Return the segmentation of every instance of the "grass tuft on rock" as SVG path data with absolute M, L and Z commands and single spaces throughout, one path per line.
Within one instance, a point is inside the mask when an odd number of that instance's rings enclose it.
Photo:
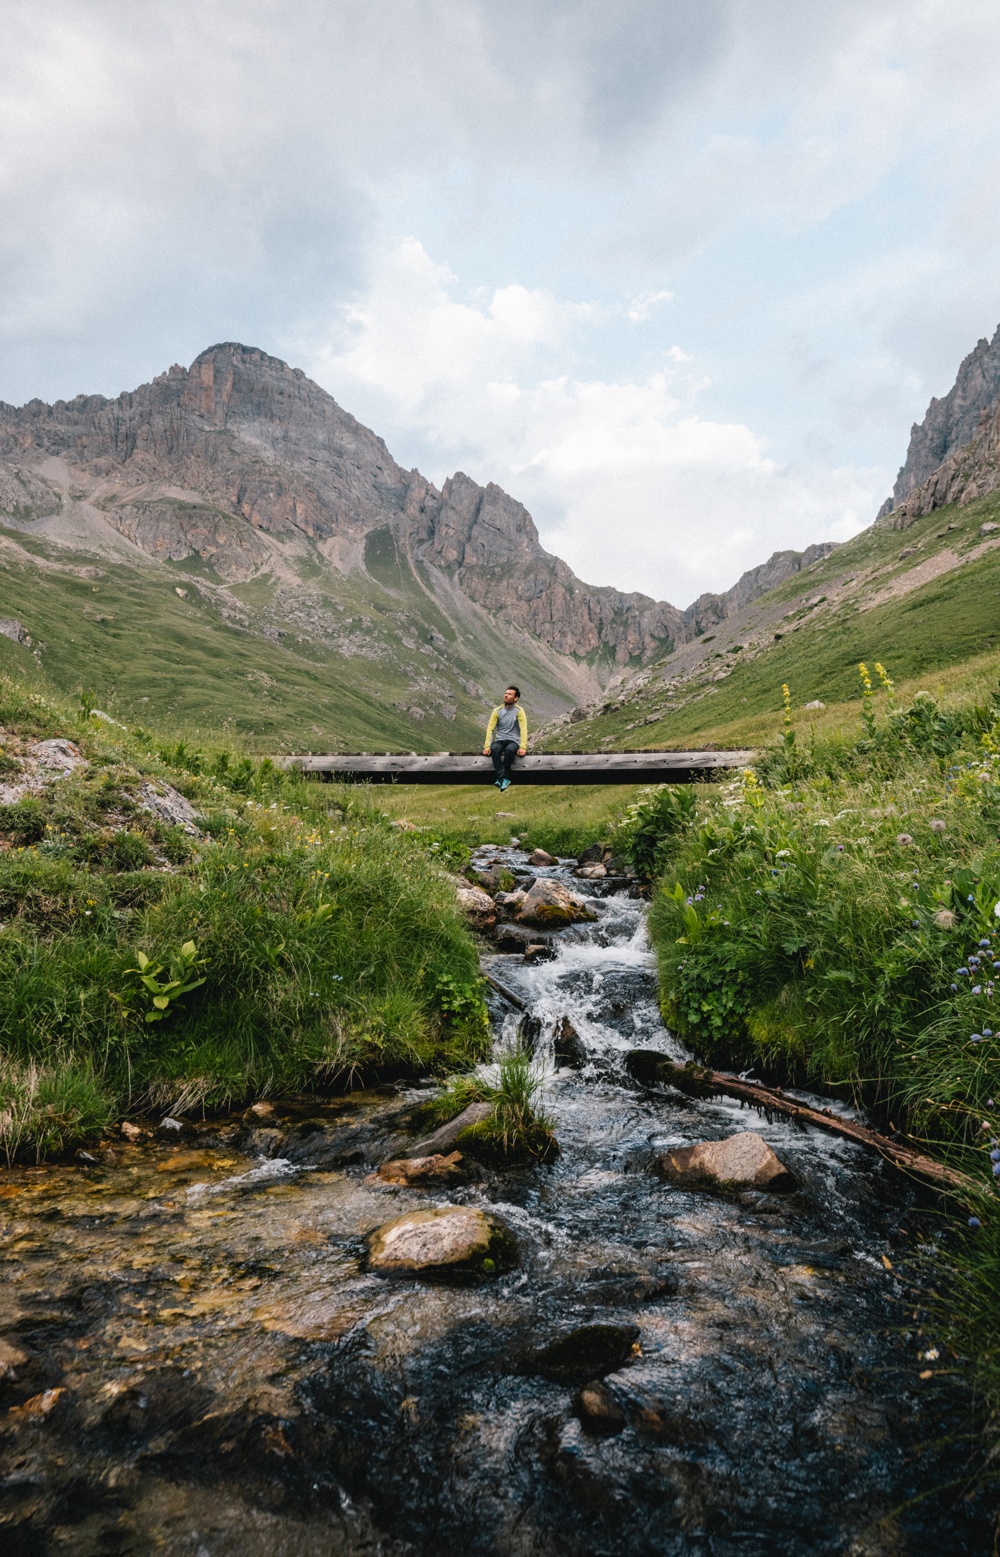
M 543 1077 L 528 1050 L 519 1044 L 501 1050 L 495 1065 L 452 1078 L 443 1094 L 429 1107 L 428 1116 L 439 1125 L 454 1118 L 472 1103 L 483 1102 L 491 1104 L 492 1111 L 487 1118 L 463 1131 L 456 1144 L 490 1157 L 527 1160 L 549 1160 L 559 1151 L 549 1118 L 538 1108 L 538 1097 L 543 1085 Z

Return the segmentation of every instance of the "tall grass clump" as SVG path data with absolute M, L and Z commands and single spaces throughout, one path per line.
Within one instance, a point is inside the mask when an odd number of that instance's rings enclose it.
M 484 1150 L 487 1155 L 506 1158 L 543 1159 L 551 1157 L 557 1151 L 550 1120 L 538 1106 L 538 1097 L 543 1085 L 543 1076 L 528 1050 L 519 1043 L 500 1050 L 495 1064 L 470 1074 L 453 1077 L 444 1092 L 429 1108 L 428 1117 L 441 1124 L 455 1117 L 472 1103 L 483 1102 L 491 1104 L 491 1112 L 484 1120 L 468 1128 L 459 1138 L 459 1143 Z
M 661 837 L 642 842 L 657 875 L 649 923 L 659 962 L 664 1017 L 701 1058 L 740 1068 L 753 1064 L 767 1078 L 837 1089 L 871 1110 L 880 1124 L 957 1163 L 983 1188 L 963 1214 L 947 1287 L 965 1296 L 948 1310 L 946 1330 L 955 1351 L 976 1360 L 982 1394 L 996 1427 L 1000 1410 L 1000 1311 L 996 1257 L 1000 1242 L 1000 1124 L 1000 701 L 943 713 L 928 694 L 918 694 L 907 709 L 896 708 L 889 674 L 878 664 L 875 681 L 860 667 L 861 715 L 856 736 L 801 751 L 792 744 L 787 694 L 784 733 L 754 768 L 686 810 L 680 827 L 676 805 L 664 802 Z
M 156 752 L 149 740 L 75 720 L 57 705 L 0 682 L 0 725 L 5 755 L 18 772 L 32 740 L 58 735 L 75 741 L 86 760 L 71 773 L 0 810 L 0 1152 L 44 1156 L 86 1138 L 122 1110 L 184 1106 L 216 1108 L 280 1089 L 343 1086 L 361 1078 L 417 1071 L 451 1071 L 483 1054 L 488 1028 L 476 953 L 438 859 L 422 840 L 396 828 L 361 795 L 314 783 L 228 753 Z M 172 825 L 147 809 L 148 795 L 168 782 L 193 806 L 195 821 Z

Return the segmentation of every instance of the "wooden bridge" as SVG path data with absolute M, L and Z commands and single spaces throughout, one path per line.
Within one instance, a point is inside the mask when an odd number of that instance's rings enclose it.
M 642 751 L 602 753 L 530 754 L 516 761 L 513 771 L 514 784 L 563 785 L 686 783 L 712 780 L 749 764 L 757 754 L 750 750 L 721 751 Z M 292 756 L 275 759 L 280 766 L 341 783 L 466 785 L 487 783 L 494 774 L 491 760 L 480 753 L 466 753 L 358 755 L 337 754 Z

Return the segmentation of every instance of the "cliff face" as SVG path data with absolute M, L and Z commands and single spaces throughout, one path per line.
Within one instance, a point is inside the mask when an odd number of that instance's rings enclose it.
M 899 472 L 892 495 L 879 512 L 879 519 L 898 509 L 916 489 L 923 487 L 928 479 L 975 437 L 982 417 L 993 411 L 1000 400 L 1000 330 L 999 326 L 991 342 L 983 338 L 961 363 L 952 389 L 942 399 L 932 398 L 923 422 L 913 426 L 905 462 Z
M 912 491 L 902 503 L 880 522 L 902 531 L 916 519 L 937 509 L 953 503 L 964 505 L 1000 489 L 1000 402 L 991 412 L 985 415 L 972 439 L 949 458 L 919 487 Z

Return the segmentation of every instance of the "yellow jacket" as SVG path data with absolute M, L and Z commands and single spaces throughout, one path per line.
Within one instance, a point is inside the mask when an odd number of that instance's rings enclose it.
M 519 748 L 526 749 L 528 742 L 528 732 L 526 716 L 522 707 L 518 704 L 516 710 L 519 732 Z M 497 705 L 492 712 L 487 727 L 483 746 L 488 748 L 491 743 L 501 709 L 501 705 Z

